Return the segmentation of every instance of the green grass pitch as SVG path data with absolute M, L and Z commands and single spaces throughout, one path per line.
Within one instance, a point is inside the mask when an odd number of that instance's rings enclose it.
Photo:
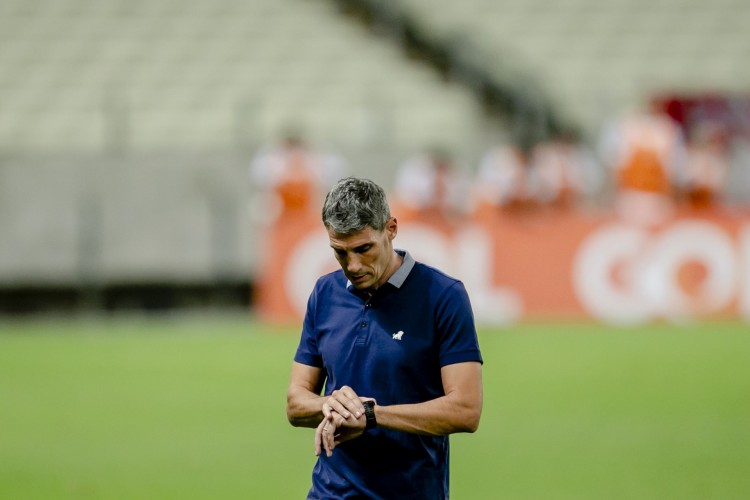
M 297 341 L 297 328 L 271 328 L 243 318 L 180 319 L 0 321 L 0 499 L 122 498 L 185 499 L 305 498 L 314 461 L 311 430 L 291 428 L 284 415 L 285 393 L 291 360 Z M 663 325 L 621 329 L 586 323 L 543 323 L 479 330 L 484 359 L 484 412 L 478 433 L 451 437 L 451 492 L 454 499 L 721 499 L 746 498 L 750 489 L 750 326 L 741 323 L 718 322 L 679 327 Z

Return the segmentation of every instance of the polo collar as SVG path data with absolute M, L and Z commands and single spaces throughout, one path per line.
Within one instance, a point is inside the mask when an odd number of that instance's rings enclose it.
M 408 251 L 396 249 L 396 252 L 403 257 L 403 261 L 401 265 L 393 275 L 389 279 L 387 282 L 398 288 L 402 286 L 408 276 L 415 265 L 415 261 Z
M 403 261 L 401 265 L 388 280 L 387 282 L 397 288 L 401 288 L 406 279 L 415 265 L 415 261 L 408 251 L 399 249 L 395 249 L 396 253 L 403 257 Z M 351 282 L 347 280 L 346 286 L 350 291 L 354 288 Z

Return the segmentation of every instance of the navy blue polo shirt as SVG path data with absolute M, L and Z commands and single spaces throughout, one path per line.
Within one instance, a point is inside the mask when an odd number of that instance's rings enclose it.
M 405 257 L 402 266 L 372 296 L 356 290 L 340 270 L 320 277 L 309 299 L 300 343 L 294 358 L 296 362 L 324 369 L 326 380 L 324 393 L 328 395 L 345 385 L 351 386 L 359 396 L 375 398 L 379 405 L 409 404 L 424 402 L 444 395 L 440 367 L 470 361 L 482 362 L 469 298 L 461 282 L 429 266 L 416 262 L 407 252 L 397 251 Z M 337 447 L 330 458 L 321 453 L 313 472 L 313 483 L 308 498 L 421 498 L 426 499 L 449 498 L 448 436 L 426 436 L 380 428 L 376 428 Z

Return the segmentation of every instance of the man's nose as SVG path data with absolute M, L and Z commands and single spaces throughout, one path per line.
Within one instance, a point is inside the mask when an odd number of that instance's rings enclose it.
M 357 256 L 353 255 L 347 259 L 347 271 L 352 274 L 356 274 L 361 268 L 361 261 Z

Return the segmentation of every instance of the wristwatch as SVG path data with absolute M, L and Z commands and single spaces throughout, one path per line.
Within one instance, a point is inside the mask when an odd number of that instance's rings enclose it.
M 375 402 L 373 401 L 365 401 L 362 403 L 365 410 L 366 424 L 366 431 L 377 427 L 377 423 L 374 410 Z

